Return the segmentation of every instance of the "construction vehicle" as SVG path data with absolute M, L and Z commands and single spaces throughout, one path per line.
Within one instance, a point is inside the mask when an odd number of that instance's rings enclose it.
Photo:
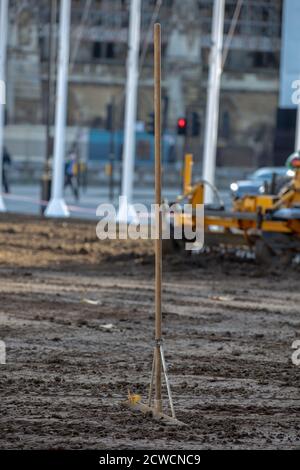
M 204 205 L 205 248 L 218 247 L 234 247 L 243 246 L 256 256 L 257 261 L 266 264 L 279 261 L 286 264 L 290 263 L 300 251 L 300 152 L 291 155 L 287 163 L 292 177 L 279 188 L 275 179 L 270 188 L 266 187 L 264 194 L 248 196 L 233 200 L 231 210 L 226 210 L 219 196 L 216 188 L 212 188 L 218 199 L 218 204 Z M 177 197 L 176 204 L 189 203 L 193 209 L 190 213 L 175 212 L 169 220 L 172 227 L 171 234 L 174 233 L 175 227 L 183 227 L 186 223 L 195 228 L 196 204 L 204 204 L 204 195 L 208 183 L 202 181 L 192 184 L 192 172 L 193 160 L 192 155 L 186 155 L 183 174 L 183 194 Z M 171 239 L 172 249 L 180 249 L 183 245 L 179 240 Z

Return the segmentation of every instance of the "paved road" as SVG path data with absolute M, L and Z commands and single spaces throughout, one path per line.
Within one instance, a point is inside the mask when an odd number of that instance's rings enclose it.
M 11 212 L 29 214 L 40 214 L 40 189 L 39 185 L 13 185 L 11 189 L 11 194 L 4 196 L 5 204 L 8 211 Z M 86 192 L 81 194 L 80 201 L 76 202 L 68 188 L 65 195 L 66 202 L 69 207 L 72 217 L 76 217 L 92 219 L 96 218 L 96 209 L 100 203 L 109 202 L 109 192 L 107 187 L 98 188 L 96 187 L 90 187 Z M 134 203 L 143 203 L 149 206 L 154 200 L 154 190 L 147 188 L 135 188 L 133 200 Z M 174 201 L 176 197 L 179 193 L 180 189 L 169 188 L 163 191 L 163 197 L 170 202 Z M 230 198 L 228 192 L 222 191 L 221 195 L 226 205 L 230 205 Z M 118 207 L 118 199 L 117 195 L 113 203 Z

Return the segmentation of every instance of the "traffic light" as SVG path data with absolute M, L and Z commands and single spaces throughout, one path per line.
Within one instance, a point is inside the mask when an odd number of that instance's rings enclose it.
M 200 115 L 196 112 L 192 112 L 191 118 L 192 116 L 191 131 L 191 135 L 192 137 L 199 136 L 201 130 L 201 126 L 199 116 Z
M 187 119 L 183 117 L 179 117 L 177 121 L 177 135 L 186 135 L 187 131 Z
M 154 135 L 155 133 L 155 117 L 154 112 L 152 112 L 148 114 L 148 119 L 146 123 L 146 133 Z

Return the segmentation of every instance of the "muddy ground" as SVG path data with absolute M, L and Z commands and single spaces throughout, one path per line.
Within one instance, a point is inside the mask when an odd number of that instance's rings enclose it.
M 293 340 L 300 339 L 299 282 L 299 268 L 268 271 L 257 267 L 253 261 L 241 261 L 216 255 L 167 257 L 164 262 L 163 312 L 166 356 L 178 418 L 188 424 L 186 428 L 167 427 L 120 406 L 129 390 L 147 396 L 153 348 L 153 259 L 152 242 L 98 241 L 93 223 L 60 222 L 0 216 L 0 338 L 7 344 L 7 365 L 0 365 L 1 383 L 0 447 L 7 449 L 153 449 L 207 449 L 300 448 L 300 368 L 293 365 L 291 359 Z

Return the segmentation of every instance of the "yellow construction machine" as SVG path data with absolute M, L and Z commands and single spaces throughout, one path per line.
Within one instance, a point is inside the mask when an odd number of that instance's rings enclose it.
M 249 251 L 255 254 L 257 261 L 265 264 L 280 260 L 283 264 L 291 262 L 300 251 L 300 153 L 295 153 L 288 160 L 291 177 L 274 195 L 267 186 L 264 194 L 244 196 L 239 199 L 234 200 L 230 209 L 226 209 L 219 198 L 217 204 L 205 205 L 204 215 L 205 237 L 205 249 L 212 249 L 212 247 L 233 247 L 244 246 Z M 189 213 L 179 212 L 174 214 L 170 221 L 172 228 L 183 227 L 185 223 L 195 227 L 196 208 L 197 204 L 204 204 L 204 197 L 208 182 L 200 181 L 193 185 L 192 178 L 192 172 L 193 160 L 192 155 L 186 155 L 183 174 L 183 194 L 177 197 L 176 204 L 189 203 L 193 209 Z M 178 240 L 172 239 L 172 248 L 179 249 L 182 245 Z M 215 188 L 211 188 L 215 193 L 218 199 L 218 192 Z

